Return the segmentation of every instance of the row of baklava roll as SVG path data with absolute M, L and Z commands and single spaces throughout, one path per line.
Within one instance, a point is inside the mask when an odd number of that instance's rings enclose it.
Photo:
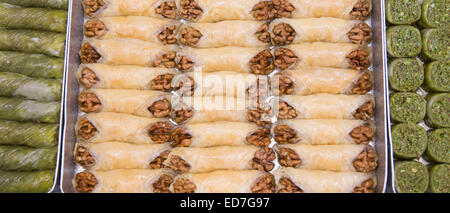
M 305 43 L 294 45 L 289 45 L 272 49 L 268 47 L 257 47 L 253 48 L 229 46 L 228 47 L 197 49 L 198 48 L 179 48 L 173 45 L 162 45 L 135 39 L 123 38 L 108 40 L 88 39 L 83 43 L 80 52 L 80 56 L 81 62 L 85 64 L 96 63 L 100 63 L 114 65 L 132 65 L 148 67 L 175 68 L 181 71 L 200 71 L 204 72 L 225 71 L 231 71 L 245 73 L 259 74 L 263 75 L 272 73 L 275 69 L 284 70 L 298 69 L 304 67 L 322 67 L 339 68 L 361 70 L 367 69 L 371 64 L 371 51 L 367 46 L 354 44 L 342 43 L 329 43 L 321 42 Z
M 270 45 L 275 45 L 298 44 L 306 42 L 326 42 L 343 43 L 366 44 L 371 42 L 371 29 L 365 22 L 356 20 L 347 20 L 327 17 L 319 18 L 289 19 L 277 19 L 271 22 L 251 21 L 224 21 L 213 23 L 183 23 L 179 21 L 154 18 L 139 16 L 121 16 L 119 17 L 105 17 L 94 19 L 88 19 L 84 25 L 84 35 L 88 38 L 102 39 L 125 38 L 132 38 L 164 45 L 180 43 L 178 44 L 199 48 L 211 48 L 227 46 L 254 47 L 262 47 Z
M 134 0 L 83 0 L 84 10 L 86 17 L 128 16 L 133 15 L 173 19 L 177 19 L 181 18 L 193 22 L 216 22 L 226 20 L 255 20 L 262 21 L 277 18 L 297 18 L 320 17 L 332 17 L 345 19 L 364 20 L 369 17 L 372 9 L 370 0 L 278 0 L 207 0 L 142 0 L 138 1 Z

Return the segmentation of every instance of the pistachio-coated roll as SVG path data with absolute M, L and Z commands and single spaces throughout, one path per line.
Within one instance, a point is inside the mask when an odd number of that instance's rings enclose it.
M 56 167 L 57 151 L 57 147 L 45 148 L 30 148 L 22 146 L 0 146 L 0 169 L 4 171 L 33 171 L 40 170 L 53 169 Z
M 395 162 L 395 188 L 398 193 L 423 193 L 427 190 L 428 186 L 429 178 L 429 174 L 426 166 L 420 162 L 412 161 L 403 161 L 399 162 Z
M 55 171 L 53 170 L 44 170 L 46 171 L 24 172 L 12 172 L 0 171 L 0 192 L 5 193 L 45 193 L 49 191 L 52 187 L 54 181 L 54 177 Z
M 426 156 L 431 160 L 435 162 L 444 163 L 450 163 L 450 129 L 448 128 L 443 128 L 441 129 L 436 129 L 430 132 L 428 136 L 428 144 L 426 152 Z
M 422 46 L 421 36 L 420 31 L 416 28 L 411 26 L 405 25 L 397 25 L 399 26 L 394 26 L 387 28 L 386 35 L 387 51 L 390 57 L 413 57 L 419 54 L 421 50 Z
M 0 50 L 6 50 L 19 51 L 29 53 L 39 53 L 44 54 L 49 56 L 60 57 L 64 57 L 65 41 L 65 34 L 61 33 L 47 32 L 43 31 L 25 30 L 10 30 L 0 29 Z
M 64 59 L 60 58 L 49 57 L 44 55 L 38 54 L 30 54 L 11 51 L 0 51 L 0 70 L 4 72 L 12 72 L 21 74 L 26 75 L 31 77 L 46 78 L 57 78 L 61 79 L 63 77 Z
M 41 7 L 45 8 L 64 9 L 68 9 L 68 0 L 0 0 L 0 2 L 4 2 L 20 6 L 25 7 Z
M 428 191 L 434 193 L 450 193 L 450 178 L 449 180 L 450 174 L 450 165 L 448 164 L 437 164 L 439 165 L 434 165 L 429 168 L 429 179 L 430 179 Z
M 426 97 L 427 102 L 426 113 L 426 118 L 425 120 L 426 124 L 430 126 L 435 128 L 450 127 L 450 93 L 438 93 L 434 94 L 428 94 Z
M 425 27 L 446 27 L 450 26 L 450 9 L 448 6 L 448 1 L 446 0 L 425 0 L 422 5 L 422 14 L 420 24 L 421 25 Z
M 411 24 L 419 20 L 421 16 L 421 4 L 419 0 L 386 0 L 385 5 L 386 7 L 385 11 L 388 22 L 392 24 Z
M 31 121 L 47 123 L 55 123 L 59 122 L 60 110 L 60 102 L 45 102 L 37 101 L 25 100 L 14 98 L 10 98 L 0 97 L 0 119 L 20 121 Z
M 4 72 L 0 72 L 0 95 L 2 96 L 17 97 L 21 98 L 37 100 L 46 101 L 56 101 L 61 99 L 61 80 L 51 79 L 31 78 L 24 75 L 13 73 Z
M 422 64 L 419 60 L 412 58 L 398 58 L 391 61 L 388 66 L 389 80 L 389 84 L 391 88 L 397 91 L 407 92 L 408 91 L 416 91 L 420 85 L 422 85 L 424 78 L 424 69 Z
M 398 93 L 394 93 L 390 95 L 390 113 L 392 121 L 397 122 L 412 122 L 417 123 L 424 119 L 426 112 L 426 103 L 425 99 L 418 94 L 414 93 L 406 92 L 400 92 Z
M 434 29 L 426 29 L 422 30 L 422 41 L 423 45 L 422 52 L 426 59 L 431 60 L 443 60 L 450 59 L 450 29 L 446 28 L 438 28 Z
M 426 66 L 425 73 L 425 81 L 423 87 L 425 90 L 435 92 L 450 92 L 450 60 L 443 60 L 441 61 L 435 61 L 430 63 Z
M 66 32 L 67 16 L 67 12 L 62 10 L 54 10 L 39 8 L 23 8 L 4 3 L 0 3 L 0 26 L 13 29 L 29 29 L 50 31 L 59 32 Z
M 12 121 L 0 120 L 0 145 L 14 145 L 18 146 L 39 147 L 47 147 L 56 146 L 58 141 L 58 136 L 59 124 L 42 124 L 31 122 L 20 122 Z
M 427 135 L 426 130 L 422 127 L 416 124 L 412 123 L 403 123 L 392 126 L 392 141 L 394 156 L 400 159 L 412 159 L 420 157 L 424 153 L 427 146 Z

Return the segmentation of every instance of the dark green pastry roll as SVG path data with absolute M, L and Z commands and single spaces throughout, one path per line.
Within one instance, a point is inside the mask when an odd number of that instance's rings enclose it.
M 392 141 L 394 156 L 399 159 L 412 159 L 420 157 L 425 151 L 427 147 L 427 135 L 426 130 L 422 127 L 416 124 L 412 123 L 403 123 L 392 126 Z
M 4 50 L 19 51 L 29 53 L 39 53 L 44 54 L 50 56 L 60 57 L 64 57 L 65 39 L 65 34 L 61 33 L 49 32 L 45 31 L 25 30 L 10 30 L 0 29 L 0 50 Z
M 429 182 L 429 174 L 426 166 L 420 162 L 412 161 L 402 161 L 400 162 L 395 162 L 395 188 L 398 193 L 423 193 L 427 190 Z
M 31 121 L 47 123 L 59 123 L 60 107 L 60 102 L 44 102 L 38 101 L 24 100 L 16 98 L 10 98 L 0 97 L 0 119 L 19 121 Z
M 419 0 L 386 0 L 385 7 L 386 5 L 385 13 L 386 11 L 386 18 L 390 24 L 411 24 L 419 20 L 421 16 L 421 5 Z
M 42 30 L 58 32 L 66 32 L 67 12 L 62 10 L 55 10 L 40 8 L 23 8 L 8 4 L 4 3 L 0 3 L 0 26 L 13 29 L 27 29 Z
M 435 29 L 426 29 L 422 30 L 422 41 L 423 45 L 422 54 L 426 59 L 431 60 L 441 60 L 450 59 L 450 28 L 437 28 Z
M 422 84 L 424 80 L 424 69 L 422 64 L 419 60 L 412 58 L 399 58 L 391 61 L 388 66 L 389 79 L 389 83 L 392 89 L 399 91 L 405 92 L 410 91 L 416 91 Z
M 448 0 L 425 0 L 422 5 L 422 14 L 420 24 L 425 27 L 449 27 L 450 25 L 450 8 L 448 5 Z
M 12 51 L 0 51 L 0 71 L 7 72 L 11 72 L 18 73 L 32 77 L 45 78 L 57 78 L 61 79 L 63 76 L 64 63 L 64 59 L 60 58 L 51 57 L 40 54 L 31 54 L 23 53 Z
M 430 132 L 428 136 L 428 144 L 426 152 L 426 155 L 427 159 L 440 163 L 450 163 L 450 128 L 443 128 L 441 129 L 436 129 Z
M 34 171 L 52 169 L 56 168 L 57 147 L 43 148 L 31 148 L 23 146 L 0 146 L 0 170 L 7 171 Z
M 416 28 L 411 26 L 405 25 L 401 25 L 397 26 L 393 26 L 388 28 L 386 35 L 387 49 L 389 56 L 394 57 L 413 57 L 419 54 L 421 50 L 422 46 L 421 36 L 420 31 Z
M 435 61 L 430 63 L 426 66 L 425 73 L 425 82 L 423 86 L 424 89 L 428 91 L 435 92 L 450 92 L 450 58 L 449 60 Z
M 0 145 L 21 145 L 25 146 L 38 148 L 39 147 L 47 147 L 56 146 L 58 142 L 58 138 L 59 124 L 42 124 L 31 122 L 20 122 L 12 121 L 0 120 Z
M 29 99 L 45 101 L 55 101 L 61 99 L 61 81 L 54 79 L 31 78 L 21 74 L 5 72 L 0 72 L 0 96 L 19 97 Z
M 439 165 L 434 165 L 429 168 L 429 177 L 430 181 L 429 182 L 429 187 L 428 191 L 434 193 L 450 193 L 450 165 L 448 164 L 437 164 Z
M 427 103 L 426 110 L 426 117 L 425 121 L 427 125 L 436 128 L 450 127 L 450 93 L 438 93 L 436 94 L 430 94 L 426 96 Z
M 391 119 L 395 122 L 412 122 L 417 123 L 424 119 L 426 112 L 426 103 L 425 99 L 418 94 L 409 92 L 399 92 L 397 93 L 392 93 L 389 100 L 390 102 L 390 111 Z
M 0 192 L 3 193 L 45 193 L 51 190 L 54 183 L 54 178 L 55 170 L 44 170 L 46 171 L 26 172 L 14 172 L 0 171 Z
M 41 7 L 46 8 L 63 9 L 67 10 L 68 8 L 68 0 L 0 0 L 0 2 L 3 2 L 12 4 L 24 7 Z

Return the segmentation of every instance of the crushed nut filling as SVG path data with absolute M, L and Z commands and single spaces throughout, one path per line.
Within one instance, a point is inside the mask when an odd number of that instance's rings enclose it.
M 188 132 L 186 129 L 182 128 L 176 128 L 171 135 L 171 139 L 173 140 L 172 146 L 175 147 L 187 147 L 191 144 L 192 140 L 192 135 L 188 133 Z
M 87 166 L 91 166 L 95 164 L 95 159 L 91 154 L 87 148 L 81 145 L 78 145 L 76 149 L 74 159 L 76 163 L 80 165 L 85 167 Z
M 292 50 L 285 48 L 279 48 L 275 50 L 274 55 L 275 58 L 274 63 L 276 67 L 282 70 L 288 69 L 289 68 L 299 61 L 299 59 Z
M 292 3 L 288 1 L 290 0 L 272 0 L 273 4 L 273 8 L 275 12 L 275 18 L 290 18 L 292 17 L 292 13 L 294 13 L 295 9 L 294 5 L 290 4 Z
M 172 116 L 172 120 L 173 118 L 175 122 L 179 124 L 187 120 L 193 116 L 194 114 L 194 113 L 193 109 L 192 109 L 186 105 L 184 105 L 179 109 L 174 110 L 174 115 Z
M 348 32 L 348 37 L 351 42 L 355 44 L 360 44 L 364 45 L 370 43 L 372 39 L 372 33 L 371 35 L 372 30 L 371 30 L 370 26 L 365 23 L 360 23 L 356 25 Z
M 176 25 L 172 25 L 164 27 L 162 31 L 158 34 L 157 38 L 164 44 L 175 44 L 177 41 L 176 34 L 175 36 L 176 29 Z
M 272 174 L 265 174 L 265 175 L 257 180 L 251 187 L 252 194 L 253 193 L 274 193 L 275 191 L 275 180 Z
M 369 59 L 369 54 L 364 50 L 358 49 L 360 50 L 355 50 L 348 54 L 346 57 L 349 61 L 349 64 L 351 68 L 358 70 L 362 70 L 367 69 L 370 65 L 371 63 Z
M 255 33 L 255 35 L 257 38 L 259 40 L 264 43 L 270 43 L 269 23 L 265 23 L 261 25 Z
M 294 83 L 288 74 L 281 73 L 277 73 L 276 76 L 277 78 L 278 76 L 278 88 L 274 88 L 273 91 L 275 94 L 280 96 L 283 95 L 289 95 L 294 93 L 295 85 Z M 276 87 L 276 84 L 275 85 Z
M 247 119 L 252 122 L 256 123 L 256 125 L 260 126 L 264 126 L 273 122 L 271 121 L 273 114 L 273 113 L 270 106 L 265 104 L 256 104 L 252 109 L 248 109 L 247 112 Z
M 78 173 L 75 177 L 75 190 L 78 192 L 83 193 L 92 192 L 95 187 L 98 183 L 98 182 L 96 178 L 92 173 L 85 171 Z
M 181 9 L 179 11 L 180 16 L 184 19 L 188 20 L 189 21 L 195 21 L 201 14 L 202 16 L 203 11 L 201 7 L 199 5 L 195 0 L 180 0 Z
M 278 118 L 283 119 L 292 119 L 297 117 L 297 113 L 295 109 L 287 103 L 285 102 L 281 102 L 279 103 L 278 114 Z
M 81 84 L 87 88 L 91 88 L 92 87 L 98 82 L 99 82 L 99 78 L 96 76 L 95 72 L 88 68 L 83 68 L 81 72 L 81 76 L 80 80 L 79 80 Z
M 162 2 L 156 9 L 155 7 L 155 13 L 160 15 L 166 18 L 172 19 L 176 19 L 176 9 L 177 9 L 175 1 L 164 1 L 166 2 Z
M 195 91 L 195 87 L 194 78 L 186 75 L 187 76 L 180 76 L 174 81 L 172 86 L 175 91 L 177 91 L 178 94 L 184 96 L 193 96 Z
M 358 80 L 352 83 L 352 88 L 351 90 L 353 94 L 355 94 L 362 95 L 368 93 L 371 89 L 372 91 L 373 84 L 371 80 L 371 76 L 370 73 L 366 72 L 360 76 Z
M 185 178 L 178 178 L 173 185 L 174 192 L 177 193 L 194 193 L 196 189 L 196 185 L 189 180 Z
M 268 20 L 274 18 L 275 14 L 275 10 L 274 12 L 273 7 L 272 1 L 261 1 L 255 5 L 254 6 L 251 11 L 251 13 L 256 20 L 261 21 Z
M 176 56 L 176 52 L 174 51 L 168 51 L 168 52 L 160 56 L 154 61 L 153 65 L 154 67 L 169 68 L 174 68 L 176 64 L 175 61 Z
M 170 139 L 171 128 L 169 124 L 167 122 L 163 122 L 161 121 L 154 124 L 149 128 L 148 133 L 153 142 L 158 143 L 165 143 L 169 141 Z
M 177 64 L 177 68 L 182 71 L 191 71 L 191 70 L 194 66 L 194 61 L 186 56 L 180 56 Z
M 356 171 L 365 173 L 370 172 L 375 170 L 377 166 L 377 160 L 376 162 L 377 155 L 374 149 L 372 148 L 367 148 L 357 156 L 353 161 L 353 165 L 356 170 Z
M 173 181 L 173 179 L 171 176 L 164 174 L 163 174 L 152 184 L 153 188 L 153 192 L 156 193 L 170 193 L 170 189 L 169 188 Z
M 374 114 L 374 110 L 375 106 L 373 102 L 371 101 L 369 101 L 365 103 L 352 113 L 353 117 L 358 120 L 370 120 L 370 118 L 372 118 Z
M 357 145 L 358 144 L 368 144 L 373 140 L 375 133 L 375 131 L 368 125 L 364 125 L 357 127 L 352 130 L 349 135 L 350 135 Z
M 105 2 L 102 0 L 84 0 L 84 10 L 85 14 L 92 17 L 94 14 L 95 13 L 99 10 L 104 6 L 105 6 Z
M 303 193 L 303 190 L 292 182 L 291 179 L 290 179 L 286 177 L 283 177 L 279 179 L 280 188 L 278 191 L 278 193 Z
M 80 127 L 78 131 L 78 135 L 85 140 L 89 140 L 91 138 L 96 134 L 98 130 L 97 129 L 87 118 L 83 118 L 79 123 L 79 127 Z
M 98 20 L 87 20 L 84 26 L 85 37 L 92 37 L 101 36 L 105 33 L 106 27 L 104 23 L 102 21 Z
M 80 51 L 81 51 L 80 58 L 81 62 L 86 64 L 91 63 L 97 63 L 101 57 L 101 56 L 95 49 L 92 45 L 87 42 L 83 44 Z
M 171 90 L 172 88 L 172 81 L 174 78 L 175 77 L 174 74 L 161 74 L 163 75 L 159 75 L 151 81 L 151 86 L 152 90 L 158 90 L 166 92 Z
M 255 152 L 254 157 L 251 162 L 251 164 L 252 168 L 258 170 L 267 172 L 272 170 L 273 169 L 275 165 L 272 161 L 276 159 L 276 155 L 272 148 L 266 147 L 264 147 Z
M 261 128 L 263 129 L 259 129 L 253 132 L 246 137 L 246 141 L 251 144 L 257 146 L 267 146 L 271 143 L 270 138 L 270 130 L 267 128 Z
M 274 135 L 275 141 L 279 144 L 288 144 L 286 143 L 292 144 L 297 142 L 298 138 L 297 132 L 293 129 L 291 128 L 287 125 L 279 125 L 274 128 Z
M 160 155 L 154 159 L 149 163 L 149 167 L 152 169 L 159 169 L 167 167 L 162 163 L 169 157 L 170 151 L 168 150 L 163 152 Z
M 176 171 L 185 172 L 189 172 L 189 171 L 191 167 L 188 163 L 179 156 L 174 155 L 169 159 L 169 163 L 168 167 Z
M 294 11 L 295 11 L 295 7 L 288 1 L 290 0 L 272 0 L 273 4 L 273 8 L 275 12 L 275 18 L 291 18 Z
M 98 112 L 101 110 L 102 106 L 102 104 L 100 100 L 96 94 L 92 92 L 90 92 L 84 91 L 80 93 L 78 97 L 79 106 L 81 111 L 87 113 L 94 112 Z
M 294 167 L 294 168 L 300 165 L 301 165 L 302 161 L 298 154 L 293 150 L 289 148 L 280 148 L 279 155 L 279 161 L 280 165 L 287 167 Z
M 250 60 L 250 69 L 253 74 L 262 75 L 266 75 L 271 73 L 275 68 L 274 64 L 273 63 L 273 56 L 270 51 L 271 50 L 267 49 L 260 52 Z
M 192 27 L 186 27 L 182 29 L 180 33 L 180 43 L 184 45 L 190 46 L 194 46 L 195 45 L 199 42 L 201 37 L 203 36 L 201 32 L 198 30 Z
M 294 28 L 290 25 L 286 23 L 280 23 L 276 25 L 275 25 L 272 31 L 273 34 L 271 36 L 272 41 L 274 45 L 279 45 L 279 46 L 292 44 L 297 34 Z
M 373 180 L 371 179 L 369 179 L 363 182 L 359 185 L 355 187 L 352 193 L 374 193 L 374 188 L 375 184 Z
M 159 118 L 167 117 L 169 114 L 171 110 L 171 105 L 170 101 L 165 98 L 164 99 L 153 102 L 148 108 L 148 109 L 154 117 Z
M 367 0 L 359 0 L 354 6 L 351 12 L 350 11 L 350 16 L 354 19 L 359 20 L 363 20 L 367 19 L 370 15 L 370 2 Z

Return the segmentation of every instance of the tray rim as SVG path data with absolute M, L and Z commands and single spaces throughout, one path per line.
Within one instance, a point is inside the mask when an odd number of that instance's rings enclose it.
M 372 70 L 373 75 L 377 71 L 382 72 L 382 83 L 379 84 L 383 86 L 380 92 L 383 92 L 382 98 L 383 106 L 383 115 L 379 118 L 385 125 L 376 129 L 379 131 L 384 131 L 384 138 L 378 138 L 375 142 L 384 142 L 384 162 L 384 170 L 383 168 L 384 177 L 378 177 L 377 179 L 384 182 L 376 187 L 380 189 L 377 193 L 385 193 L 389 182 L 388 176 L 390 175 L 388 167 L 390 166 L 389 160 L 391 155 L 390 142 L 389 137 L 390 139 L 389 125 L 388 110 L 387 87 L 388 83 L 387 78 L 387 64 L 386 45 L 385 32 L 386 28 L 385 21 L 385 0 L 372 0 L 372 6 L 379 3 L 379 7 L 372 7 L 372 17 L 369 21 L 375 21 L 379 22 L 379 29 L 380 31 L 378 36 L 381 36 L 381 49 L 382 49 L 380 65 L 378 65 L 378 70 Z M 65 164 L 65 159 L 70 157 L 64 155 L 66 147 L 66 132 L 71 130 L 67 130 L 68 123 L 66 107 L 68 98 L 67 94 L 68 90 L 68 84 L 66 74 L 69 75 L 69 61 L 70 55 L 71 33 L 72 16 L 73 10 L 72 6 L 77 1 L 69 0 L 69 7 L 68 14 L 69 12 L 67 30 L 66 55 L 64 79 L 64 126 L 63 126 L 61 146 L 62 146 L 60 160 L 61 158 L 60 183 L 60 193 L 72 193 L 64 190 L 64 179 L 70 177 L 65 177 L 64 172 L 64 168 L 70 166 Z M 375 9 L 379 10 L 379 21 L 373 14 Z M 377 107 L 381 107 L 379 104 Z M 384 128 L 379 130 L 379 128 Z M 379 163 L 380 165 L 380 158 Z

